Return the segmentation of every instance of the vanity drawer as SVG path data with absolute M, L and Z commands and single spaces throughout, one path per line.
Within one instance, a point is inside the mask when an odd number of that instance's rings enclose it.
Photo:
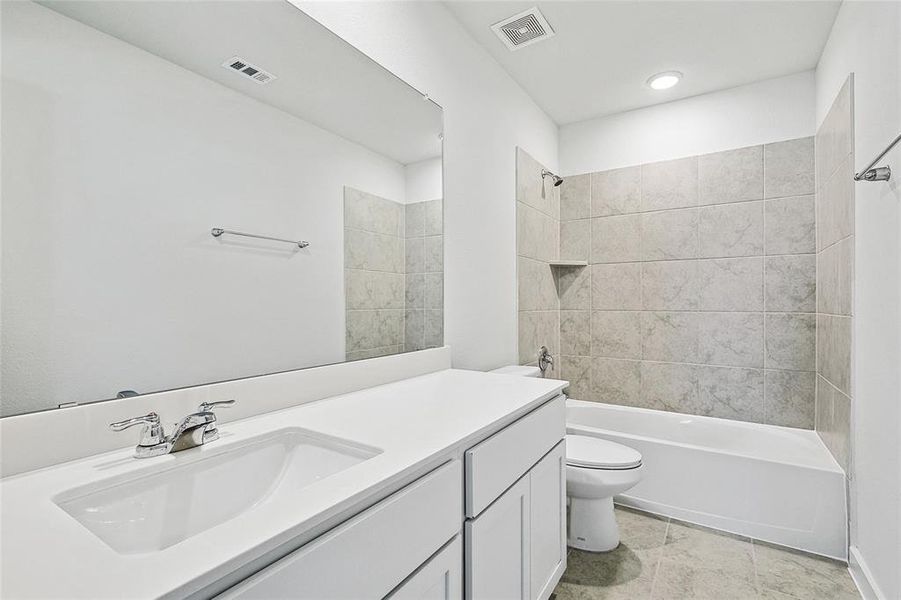
M 558 396 L 518 420 L 509 426 L 465 452 L 466 490 L 466 516 L 471 518 L 479 514 L 536 463 L 565 436 L 565 405 L 563 396 Z
M 217 599 L 350 599 L 383 598 L 460 531 L 462 520 L 462 467 L 459 460 L 455 460 L 434 471 L 221 594 Z

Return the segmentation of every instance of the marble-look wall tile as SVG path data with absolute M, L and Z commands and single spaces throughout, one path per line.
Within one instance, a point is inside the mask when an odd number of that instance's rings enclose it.
M 761 199 L 763 195 L 763 146 L 753 146 L 700 156 L 698 165 L 699 177 L 699 197 L 701 205 L 727 203 Z
M 716 259 L 698 261 L 698 305 L 701 310 L 710 311 L 761 311 L 763 307 L 763 259 L 755 256 L 750 258 Z
M 814 253 L 816 248 L 815 196 L 807 195 L 766 200 L 765 205 L 765 254 L 772 255 Z
M 547 347 L 552 355 L 559 355 L 559 311 L 520 311 L 519 316 L 519 358 L 520 364 L 529 364 L 535 362 L 539 348 L 543 345 Z
M 852 113 L 853 73 L 844 82 L 819 128 L 816 137 L 817 171 L 817 184 L 820 188 L 836 171 L 841 164 L 853 151 L 853 120 Z
M 661 262 L 646 262 L 641 264 L 642 302 L 642 309 L 647 310 L 696 310 L 698 306 L 698 261 L 663 261 Z
M 641 210 L 646 211 L 698 206 L 698 156 L 674 160 L 641 165 Z
M 581 174 L 583 175 L 570 176 L 566 177 L 560 189 L 560 219 L 563 221 L 587 218 L 591 216 L 590 186 L 591 174 Z
M 854 239 L 852 235 L 830 246 L 817 255 L 817 263 L 816 268 L 818 294 L 816 312 L 850 316 L 852 312 L 853 260 L 853 247 Z
M 560 311 L 560 352 L 565 355 L 582 356 L 589 356 L 591 344 L 589 311 L 585 310 L 575 311 Z
M 403 345 L 396 345 L 378 348 L 355 351 L 346 353 L 345 360 L 350 361 L 374 358 L 404 352 L 405 350 Z
M 442 234 L 423 238 L 423 256 L 423 264 L 425 272 L 439 272 L 443 271 L 444 246 Z
M 444 277 L 442 272 L 430 273 L 425 274 L 425 291 L 424 306 L 426 309 L 439 310 L 443 310 L 444 296 Z
M 765 422 L 772 425 L 809 429 L 813 429 L 815 424 L 815 373 L 810 372 L 767 370 L 765 374 Z
M 619 358 L 640 359 L 641 355 L 640 313 L 631 311 L 627 312 L 615 311 L 592 311 L 591 316 L 590 327 L 591 335 L 590 354 L 594 357 Z
M 404 344 L 404 310 L 348 310 L 346 316 L 346 352 L 350 352 L 394 345 Z
M 820 374 L 816 374 L 816 396 L 815 419 L 815 428 L 828 447 L 828 443 L 826 439 L 830 433 L 830 429 L 832 424 L 833 406 L 833 395 L 836 390 Z
M 401 273 L 380 272 L 351 269 L 345 269 L 345 305 L 347 310 L 384 308 L 391 309 L 404 309 L 405 289 L 405 276 Z
M 641 287 L 642 273 L 642 265 L 638 263 L 608 264 L 591 265 L 590 271 L 591 308 L 598 310 L 638 310 L 642 308 L 642 291 Z
M 774 256 L 765 258 L 765 310 L 776 312 L 814 312 L 816 308 L 817 284 L 816 280 L 817 272 L 816 256 L 811 254 L 801 255 Z
M 566 221 L 560 222 L 560 259 L 565 260 L 589 260 L 591 245 L 591 224 L 589 219 L 581 219 L 583 220 Z
M 663 260 L 695 258 L 698 254 L 698 209 L 694 208 L 648 213 L 642 214 L 640 223 L 641 233 L 641 259 L 646 261 L 653 260 Z
M 423 236 L 438 236 L 443 234 L 443 201 L 439 199 L 422 202 L 424 209 Z
M 699 362 L 711 365 L 763 368 L 764 364 L 764 313 L 734 313 L 705 313 L 701 315 L 698 329 L 699 349 Z
M 591 396 L 590 400 L 605 403 L 629 406 L 641 406 L 641 365 L 641 361 L 601 358 L 591 358 Z
M 818 332 L 816 352 L 817 369 L 819 373 L 840 391 L 847 395 L 851 395 L 851 353 L 852 319 L 849 317 L 818 314 L 816 319 Z
M 555 279 L 552 268 L 546 263 L 523 257 L 518 257 L 518 292 L 519 310 L 523 311 L 542 310 L 556 310 L 559 306 Z
M 591 220 L 591 238 L 590 259 L 591 263 L 613 263 L 628 262 L 640 260 L 640 214 L 595 218 Z
M 404 237 L 408 238 L 417 237 L 421 237 L 424 235 L 425 223 L 425 203 L 419 202 L 405 205 L 405 228 Z
M 528 257 L 547 262 L 554 260 L 558 257 L 559 247 L 559 230 L 558 221 L 528 205 L 518 201 L 517 206 L 517 239 L 518 255 Z
M 344 191 L 344 226 L 350 228 L 393 236 L 404 236 L 404 205 L 360 190 L 345 186 Z
M 592 398 L 591 385 L 591 358 L 586 356 L 572 356 L 562 355 L 560 358 L 560 368 L 558 377 L 569 382 L 569 385 L 565 392 L 569 397 L 579 400 L 588 400 Z
M 425 273 L 425 245 L 424 238 L 410 238 L 405 240 L 404 239 L 405 253 L 404 269 L 406 273 Z
M 558 296 L 561 310 L 586 310 L 591 308 L 591 269 L 583 267 L 559 268 L 552 269 L 556 279 Z
M 641 193 L 641 167 L 629 167 L 594 173 L 590 174 L 591 198 L 591 217 L 597 217 L 632 213 L 640 211 Z
M 852 157 L 848 156 L 837 168 L 836 172 L 821 186 L 816 199 L 817 203 L 817 248 L 821 250 L 834 243 L 854 233 L 854 197 L 853 164 Z
M 701 413 L 707 416 L 762 423 L 764 419 L 764 370 L 739 368 L 705 366 L 698 369 L 699 404 Z
M 641 312 L 641 357 L 646 360 L 695 363 L 698 359 L 698 337 L 699 317 L 698 313 L 672 312 Z
M 765 318 L 765 368 L 772 369 L 814 371 L 816 364 L 816 316 L 811 314 L 766 313 Z
M 353 229 L 345 229 L 345 267 L 351 269 L 396 272 L 394 273 L 404 273 L 404 239 L 399 237 L 379 234 Z
M 764 145 L 764 192 L 766 198 L 771 198 L 812 194 L 815 192 L 815 170 L 814 137 L 801 138 Z
M 560 218 L 559 188 L 554 186 L 549 180 L 541 177 L 541 173 L 544 168 L 540 163 L 520 148 L 517 148 L 516 193 L 517 201 L 522 202 L 556 220 Z
M 851 399 L 837 389 L 821 376 L 817 375 L 816 384 L 816 431 L 840 466 L 847 472 L 850 465 L 850 425 Z
M 443 310 L 432 310 L 426 309 L 424 312 L 424 328 L 423 339 L 425 348 L 431 348 L 438 347 L 443 345 L 444 315 Z
M 405 349 L 408 351 L 417 351 L 425 348 L 424 341 L 424 333 L 425 313 L 424 309 L 407 309 L 405 312 L 404 339 Z
M 697 414 L 698 404 L 698 367 L 694 365 L 643 361 L 640 364 L 640 394 L 642 406 L 649 408 L 674 412 Z
M 405 308 L 412 309 L 423 309 L 425 306 L 425 274 L 407 274 L 405 277 Z
M 763 214 L 763 203 L 758 201 L 716 206 L 702 207 L 699 211 L 699 256 L 703 258 L 714 258 L 756 256 L 763 254 L 764 223 Z

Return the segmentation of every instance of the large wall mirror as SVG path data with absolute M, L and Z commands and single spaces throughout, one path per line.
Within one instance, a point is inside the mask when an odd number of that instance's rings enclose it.
M 0 416 L 101 400 L 438 346 L 443 344 L 442 109 L 285 1 L 103 1 L 2 2 L 2 223 Z

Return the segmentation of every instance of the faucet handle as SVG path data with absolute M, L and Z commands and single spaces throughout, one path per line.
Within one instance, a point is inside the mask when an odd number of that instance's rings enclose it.
M 222 407 L 228 407 L 233 405 L 237 402 L 234 400 L 226 400 L 228 401 L 206 402 L 202 402 L 198 408 L 198 412 L 210 412 L 213 408 Z
M 161 443 L 165 437 L 159 416 L 156 412 L 151 412 L 146 415 L 132 418 L 109 424 L 110 429 L 117 432 L 124 430 L 137 425 L 144 425 L 139 446 L 148 446 Z

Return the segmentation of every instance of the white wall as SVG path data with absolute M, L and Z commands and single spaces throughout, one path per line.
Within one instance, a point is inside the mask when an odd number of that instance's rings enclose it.
M 517 328 L 515 262 L 515 150 L 518 145 L 554 170 L 557 166 L 557 126 L 467 33 L 440 2 L 310 2 L 295 0 L 302 9 L 400 77 L 432 98 L 445 109 L 444 169 L 445 181 L 445 342 L 452 346 L 454 366 L 464 368 L 487 368 L 516 363 Z
M 403 200 L 406 177 L 402 165 L 33 3 L 3 2 L 3 161 L 2 165 L 3 221 L 3 413 L 113 396 L 120 389 L 149 391 L 344 360 L 342 197 L 344 185 Z M 310 241 L 305 251 L 209 236 L 213 225 Z
M 404 201 L 408 204 L 439 199 L 443 198 L 442 175 L 442 159 L 439 157 L 405 165 L 406 197 Z
M 852 555 L 860 561 L 881 598 L 892 599 L 901 597 L 901 406 L 901 184 L 901 148 L 896 148 L 884 161 L 893 168 L 893 180 L 888 183 L 855 183 L 855 254 L 852 449 L 853 466 L 851 528 Z M 817 123 L 822 121 L 838 90 L 850 72 L 855 74 L 854 104 L 855 152 L 856 170 L 864 168 L 901 129 L 901 2 L 844 2 L 841 8 L 816 71 Z
M 815 135 L 814 104 L 815 88 L 813 71 L 792 75 L 658 105 L 562 126 L 560 130 L 560 165 L 564 176 L 696 155 Z

